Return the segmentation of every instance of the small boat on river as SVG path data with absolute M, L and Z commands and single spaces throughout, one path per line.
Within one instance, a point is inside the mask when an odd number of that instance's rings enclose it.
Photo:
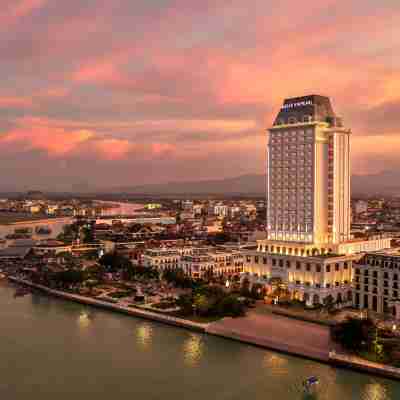
M 318 377 L 314 376 L 311 376 L 304 381 L 303 382 L 303 387 L 305 392 L 308 393 L 312 393 L 316 387 L 319 383 L 319 381 Z

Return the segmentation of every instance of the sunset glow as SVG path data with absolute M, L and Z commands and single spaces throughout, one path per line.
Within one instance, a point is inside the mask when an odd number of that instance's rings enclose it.
M 45 188 L 65 189 L 76 183 L 86 183 L 94 187 L 108 187 L 149 183 L 229 177 L 265 171 L 266 131 L 284 98 L 314 93 L 330 96 L 338 112 L 352 131 L 352 169 L 354 174 L 371 174 L 398 167 L 400 107 L 400 24 L 400 5 L 398 1 L 386 0 L 379 2 L 370 0 L 307 2 L 307 7 L 293 7 L 293 1 L 212 1 L 177 0 L 97 2 L 29 0 L 5 0 L 0 14 L 2 92 L 0 96 L 0 147 L 3 167 L 9 172 L 2 180 L 5 187 L 13 187 L 13 182 Z

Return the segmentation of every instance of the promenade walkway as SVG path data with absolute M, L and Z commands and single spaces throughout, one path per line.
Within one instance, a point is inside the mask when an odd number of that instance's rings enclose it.
M 272 314 L 260 306 L 250 312 L 244 318 L 228 318 L 209 324 L 205 331 L 208 333 L 233 339 L 252 344 L 301 356 L 325 362 L 329 362 L 330 340 L 329 328 L 315 323 L 306 322 L 283 316 Z

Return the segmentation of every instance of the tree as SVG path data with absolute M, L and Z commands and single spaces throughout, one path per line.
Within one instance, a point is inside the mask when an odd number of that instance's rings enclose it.
M 333 309 L 334 305 L 334 299 L 332 295 L 329 295 L 323 299 L 323 303 L 324 307 L 326 307 L 327 310 L 330 311 Z
M 260 284 L 253 284 L 253 285 L 250 292 L 250 296 L 254 299 L 258 300 L 263 298 L 263 286 Z
M 63 287 L 68 287 L 82 283 L 85 280 L 86 276 L 84 272 L 80 270 L 74 270 L 71 269 L 62 271 L 53 274 L 53 279 L 56 283 L 57 284 Z
M 194 298 L 194 304 L 195 308 L 199 315 L 204 316 L 205 316 L 209 315 L 215 303 L 215 300 L 206 296 L 205 294 L 196 294 Z
M 133 267 L 129 259 L 121 255 L 114 252 L 112 253 L 107 253 L 102 256 L 99 260 L 99 263 L 104 266 L 107 272 L 117 272 L 123 270 L 127 270 Z
M 345 349 L 353 351 L 357 351 L 361 350 L 366 343 L 370 340 L 371 336 L 371 331 L 374 327 L 374 323 L 368 319 L 364 319 L 350 318 L 345 321 L 332 328 L 332 335 L 333 339 L 342 345 Z
M 245 277 L 242 282 L 240 290 L 240 295 L 244 297 L 250 297 L 250 282 L 248 278 L 246 277 Z
M 229 295 L 222 299 L 218 305 L 218 312 L 223 315 L 230 316 L 234 317 L 243 316 L 245 312 L 244 309 L 244 305 L 238 300 L 237 296 L 233 295 Z
M 192 296 L 185 294 L 179 296 L 176 303 L 180 308 L 181 313 L 183 316 L 187 316 L 192 315 L 193 311 L 193 300 Z

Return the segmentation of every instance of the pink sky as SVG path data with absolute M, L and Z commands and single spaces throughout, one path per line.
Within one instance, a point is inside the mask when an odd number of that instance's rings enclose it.
M 330 96 L 337 113 L 353 131 L 352 146 L 353 174 L 370 174 L 399 167 L 400 135 L 400 4 L 397 0 L 307 1 L 306 5 L 292 0 L 254 0 L 250 2 L 235 0 L 122 0 L 118 1 L 44 0 L 3 0 L 0 13 L 1 55 L 0 73 L 2 85 L 0 96 L 0 148 L 2 156 L 2 188 L 38 188 L 72 190 L 80 185 L 101 188 L 173 181 L 229 177 L 253 173 L 263 173 L 265 165 L 266 132 L 285 97 L 316 93 Z

